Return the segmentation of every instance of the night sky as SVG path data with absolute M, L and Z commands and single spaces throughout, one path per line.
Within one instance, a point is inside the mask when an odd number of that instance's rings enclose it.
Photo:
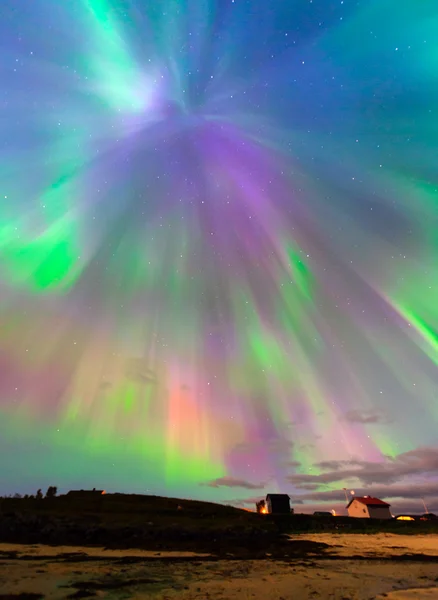
M 420 497 L 438 511 L 438 3 L 433 0 L 2 0 L 0 13 L 0 493 L 30 492 L 55 484 L 61 490 L 88 487 L 216 500 L 242 505 L 276 491 L 288 492 L 297 511 L 344 506 L 343 487 L 387 499 L 395 508 L 424 512 Z

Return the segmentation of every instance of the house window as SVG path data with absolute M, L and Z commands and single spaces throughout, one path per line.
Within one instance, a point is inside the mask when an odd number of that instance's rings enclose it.
M 366 513 L 366 509 L 363 509 L 363 513 Z

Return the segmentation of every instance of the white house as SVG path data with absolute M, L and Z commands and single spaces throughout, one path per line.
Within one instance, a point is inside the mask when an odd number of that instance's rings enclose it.
M 369 496 L 365 496 L 363 497 L 354 497 L 347 506 L 348 514 L 350 517 L 383 519 L 391 519 L 392 517 L 389 509 L 391 505 L 377 498 Z

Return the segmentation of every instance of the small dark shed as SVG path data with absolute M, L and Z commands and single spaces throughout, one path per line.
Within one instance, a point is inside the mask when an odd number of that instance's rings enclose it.
M 268 494 L 266 497 L 266 505 L 268 513 L 273 514 L 291 514 L 290 499 L 289 495 L 285 494 Z

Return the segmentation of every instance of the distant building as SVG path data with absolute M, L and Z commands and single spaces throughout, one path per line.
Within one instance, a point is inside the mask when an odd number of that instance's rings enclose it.
M 266 497 L 266 508 L 268 513 L 273 514 L 291 514 L 290 499 L 289 495 L 285 494 L 268 494 Z
M 83 499 L 81 500 L 95 499 L 100 497 L 106 493 L 104 490 L 98 490 L 95 489 L 91 490 L 71 490 L 65 495 L 69 498 L 74 499 Z
M 390 504 L 387 503 L 377 498 L 369 496 L 365 496 L 363 497 L 354 497 L 347 506 L 348 514 L 350 517 L 363 518 L 388 519 L 392 518 L 390 511 Z
M 315 516 L 318 516 L 329 517 L 333 516 L 333 513 L 328 511 L 316 511 L 312 514 Z
M 438 520 L 438 516 L 436 514 L 432 513 L 426 513 L 422 515 L 421 514 L 420 520 L 425 521 L 433 521 Z

